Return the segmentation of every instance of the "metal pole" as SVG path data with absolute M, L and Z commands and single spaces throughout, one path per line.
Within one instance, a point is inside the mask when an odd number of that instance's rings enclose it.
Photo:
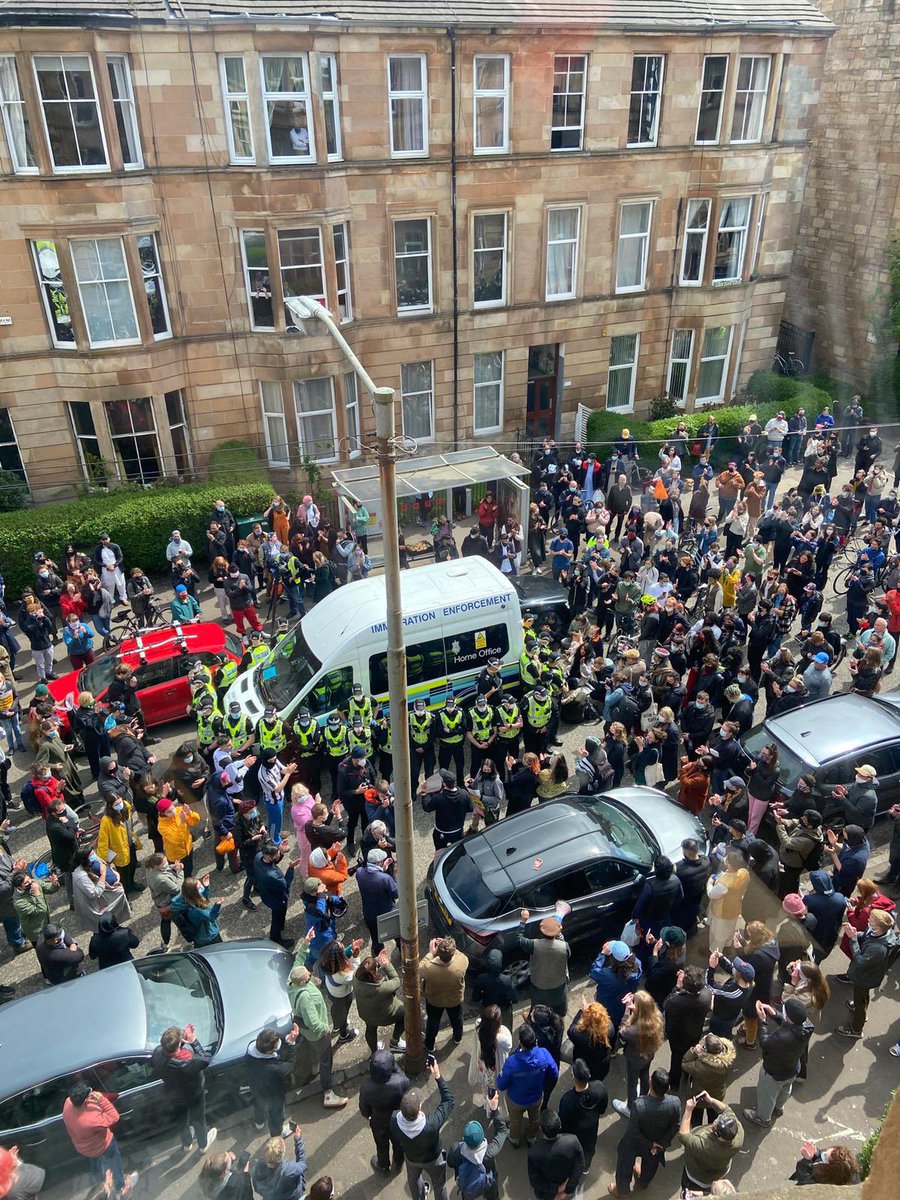
M 403 634 L 398 525 L 395 480 L 395 451 L 391 440 L 394 435 L 394 391 L 390 387 L 372 389 L 375 410 L 377 451 L 380 476 L 387 617 L 387 663 L 392 739 L 397 882 L 401 943 L 401 972 L 405 1013 L 406 1065 L 410 1075 L 418 1074 L 425 1068 L 419 970 L 419 949 L 414 852 L 413 804 L 410 766 L 406 658 Z

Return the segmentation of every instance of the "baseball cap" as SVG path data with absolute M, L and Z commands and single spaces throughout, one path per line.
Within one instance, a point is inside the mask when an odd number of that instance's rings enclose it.
M 454 773 L 445 768 L 440 770 L 439 774 L 442 781 L 445 785 L 452 786 L 456 786 L 456 777 Z
M 733 958 L 733 972 L 737 974 L 746 981 L 751 982 L 755 980 L 755 969 L 752 964 L 745 960 L 738 957 Z
M 182 594 L 187 594 L 187 587 L 183 584 L 178 584 L 175 588 L 175 592 Z
M 308 895 L 316 895 L 318 891 L 320 880 L 316 878 L 309 877 L 304 881 L 303 890 Z
M 827 664 L 830 660 L 829 655 L 824 652 L 818 652 L 814 657 L 813 661 L 818 663 Z
M 377 847 L 368 851 L 366 859 L 367 863 L 371 865 L 382 865 L 387 858 L 387 853 L 382 849 Z
M 623 962 L 630 956 L 632 952 L 630 948 L 624 941 L 618 940 L 614 940 L 609 943 L 610 955 L 618 962 Z
M 352 751 L 350 756 L 354 759 L 362 759 L 366 758 L 366 752 L 365 748 L 361 746 L 357 746 Z
M 686 939 L 686 934 L 684 930 L 677 926 L 666 926 L 661 929 L 660 935 L 662 939 L 667 945 L 679 947 L 685 945 Z
M 876 777 L 877 773 L 874 767 L 869 764 L 864 764 L 857 768 L 856 769 L 856 773 L 866 778 L 873 779 Z

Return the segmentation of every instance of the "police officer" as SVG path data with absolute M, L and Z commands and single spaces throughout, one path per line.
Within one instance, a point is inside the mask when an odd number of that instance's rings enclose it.
M 313 721 L 308 708 L 299 707 L 292 728 L 293 738 L 297 745 L 297 761 L 301 780 L 313 796 L 319 791 L 321 778 L 321 762 L 320 755 L 321 733 L 317 722 Z
M 546 752 L 549 735 L 548 731 L 553 712 L 553 704 L 546 686 L 539 684 L 525 697 L 524 726 L 524 740 L 526 750 L 539 754 Z
M 496 720 L 494 710 L 484 695 L 479 695 L 468 715 L 468 726 L 466 732 L 466 739 L 470 748 L 470 775 L 474 777 L 480 768 L 484 758 L 493 755 L 488 749 L 496 739 Z
M 390 781 L 393 775 L 393 759 L 391 723 L 387 716 L 382 713 L 380 719 L 376 721 L 372 728 L 374 744 L 378 752 L 378 766 L 379 772 L 383 779 Z
M 537 643 L 537 634 L 534 628 L 535 622 L 535 618 L 533 612 L 526 612 L 523 614 L 522 625 L 525 651 L 529 652 L 534 649 Z
M 216 668 L 214 680 L 220 707 L 222 707 L 226 693 L 238 676 L 238 665 L 230 655 L 223 653 L 218 655 L 218 664 Z
M 537 641 L 535 640 L 531 648 L 526 647 L 520 656 L 519 669 L 522 686 L 525 691 L 529 691 L 539 683 L 541 666 Z
M 289 604 L 289 618 L 297 616 L 306 616 L 306 611 L 303 596 L 303 588 L 309 575 L 309 570 L 295 555 L 288 552 L 282 552 L 279 557 L 280 576 Z
M 439 746 L 438 755 L 440 768 L 448 768 L 453 761 L 457 779 L 464 778 L 464 757 L 465 719 L 462 710 L 458 707 L 455 697 L 450 695 L 438 713 L 437 732 Z
M 256 733 L 256 738 L 262 750 L 275 750 L 276 754 L 280 754 L 287 747 L 287 733 L 284 723 L 277 715 L 277 710 L 274 705 L 270 704 L 265 707 L 264 715 L 257 724 Z
M 245 651 L 240 664 L 240 671 L 256 668 L 268 660 L 271 653 L 270 648 L 264 643 L 262 631 L 252 630 L 249 635 Z
M 348 735 L 348 743 L 351 752 L 358 747 L 362 747 L 365 751 L 366 759 L 371 760 L 373 753 L 373 738 L 371 725 L 365 724 L 361 717 L 356 717 L 351 720 Z
M 433 741 L 434 737 L 435 716 L 427 710 L 425 699 L 416 699 L 409 715 L 410 741 L 410 764 L 411 786 L 416 788 L 423 766 L 426 779 L 434 773 L 435 757 Z
M 249 718 L 243 712 L 238 701 L 231 701 L 222 720 L 223 732 L 229 736 L 235 749 L 235 757 L 241 757 L 249 751 L 254 739 L 254 728 Z
M 349 754 L 349 741 L 347 728 L 338 713 L 332 713 L 328 718 L 322 737 L 325 757 L 330 773 L 333 799 L 337 799 L 337 772 L 341 761 Z
M 347 720 L 352 725 L 355 720 L 359 718 L 364 726 L 370 726 L 374 723 L 375 711 L 375 705 L 371 697 L 365 695 L 361 684 L 354 683 L 347 707 Z
M 549 661 L 542 671 L 540 682 L 548 689 L 553 705 L 553 712 L 548 727 L 549 744 L 558 746 L 563 744 L 557 737 L 560 717 L 558 712 L 562 696 L 567 692 L 567 687 L 560 653 L 554 652 Z
M 279 645 L 285 638 L 289 631 L 289 622 L 287 618 L 282 617 L 277 620 L 275 632 L 273 639 L 273 649 Z
M 499 747 L 496 753 L 496 765 L 501 779 L 505 778 L 507 756 L 518 759 L 523 721 L 522 713 L 517 702 L 513 696 L 505 695 L 495 713 L 495 720 Z
M 476 683 L 476 690 L 477 694 L 485 697 L 489 704 L 498 705 L 503 693 L 504 682 L 502 677 L 500 659 L 491 659 L 481 673 Z
M 216 708 L 213 698 L 205 692 L 198 699 L 197 714 L 197 734 L 200 753 L 208 764 L 212 765 L 212 757 L 218 735 L 222 732 L 223 728 L 221 712 Z

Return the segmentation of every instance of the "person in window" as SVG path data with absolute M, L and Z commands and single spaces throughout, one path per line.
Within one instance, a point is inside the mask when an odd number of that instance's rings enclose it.
M 292 151 L 296 156 L 309 156 L 309 134 L 306 122 L 306 112 L 304 106 L 300 106 L 299 110 L 294 114 L 292 127 L 289 132 Z

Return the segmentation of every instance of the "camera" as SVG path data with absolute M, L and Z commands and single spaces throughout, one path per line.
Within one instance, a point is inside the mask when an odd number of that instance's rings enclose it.
M 435 1066 L 437 1061 L 434 1053 L 429 1052 L 426 1056 L 426 1066 L 430 1069 Z

